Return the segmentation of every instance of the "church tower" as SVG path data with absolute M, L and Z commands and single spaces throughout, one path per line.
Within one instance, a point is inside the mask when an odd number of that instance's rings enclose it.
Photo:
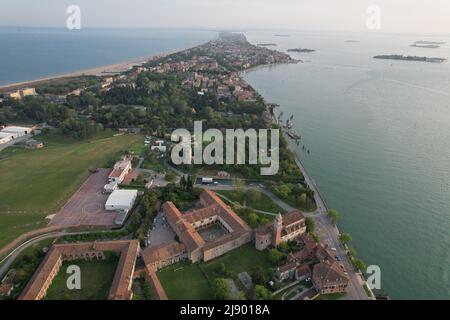
M 274 244 L 273 244 L 276 248 L 281 242 L 281 235 L 283 226 L 282 215 L 280 214 L 279 213 L 274 221 L 274 228 L 273 226 L 274 234 Z

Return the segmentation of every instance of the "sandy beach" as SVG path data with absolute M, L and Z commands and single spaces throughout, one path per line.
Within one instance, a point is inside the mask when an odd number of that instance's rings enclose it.
M 59 75 L 55 75 L 37 79 L 9 84 L 0 86 L 0 92 L 3 92 L 20 88 L 31 86 L 35 86 L 41 83 L 58 79 L 74 77 L 86 75 L 91 76 L 101 76 L 117 74 L 128 70 L 134 66 L 140 65 L 150 60 L 169 54 L 170 53 L 165 53 L 161 54 L 147 57 L 143 57 L 115 64 L 108 65 L 77 71 Z

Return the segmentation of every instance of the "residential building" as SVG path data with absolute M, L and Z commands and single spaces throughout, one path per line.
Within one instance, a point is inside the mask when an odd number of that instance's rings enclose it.
M 341 293 L 345 293 L 348 286 L 349 280 L 348 275 L 346 275 L 337 261 L 330 263 L 324 262 L 314 265 L 313 272 L 312 280 L 315 287 L 318 292 L 322 294 Z
M 35 88 L 23 88 L 25 89 L 20 89 L 6 93 L 5 96 L 10 98 L 11 99 L 21 100 L 22 99 L 27 96 L 33 96 L 37 95 Z

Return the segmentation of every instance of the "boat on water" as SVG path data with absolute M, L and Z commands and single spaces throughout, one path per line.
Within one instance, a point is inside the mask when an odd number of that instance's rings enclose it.
M 294 132 L 296 131 L 288 131 L 287 134 L 289 137 L 295 140 L 301 140 L 301 136 L 296 133 Z

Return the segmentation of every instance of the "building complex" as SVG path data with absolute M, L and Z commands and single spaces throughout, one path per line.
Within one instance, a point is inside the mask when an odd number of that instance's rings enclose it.
M 128 300 L 132 298 L 132 292 L 131 288 L 136 260 L 140 249 L 138 240 L 128 240 L 124 241 L 112 241 L 64 244 L 59 244 L 53 245 L 27 285 L 19 297 L 19 300 L 40 300 L 44 298 L 55 277 L 59 272 L 62 265 L 63 261 L 90 260 L 90 261 L 105 259 L 105 252 L 114 252 L 120 255 L 116 270 L 108 297 L 109 300 Z

